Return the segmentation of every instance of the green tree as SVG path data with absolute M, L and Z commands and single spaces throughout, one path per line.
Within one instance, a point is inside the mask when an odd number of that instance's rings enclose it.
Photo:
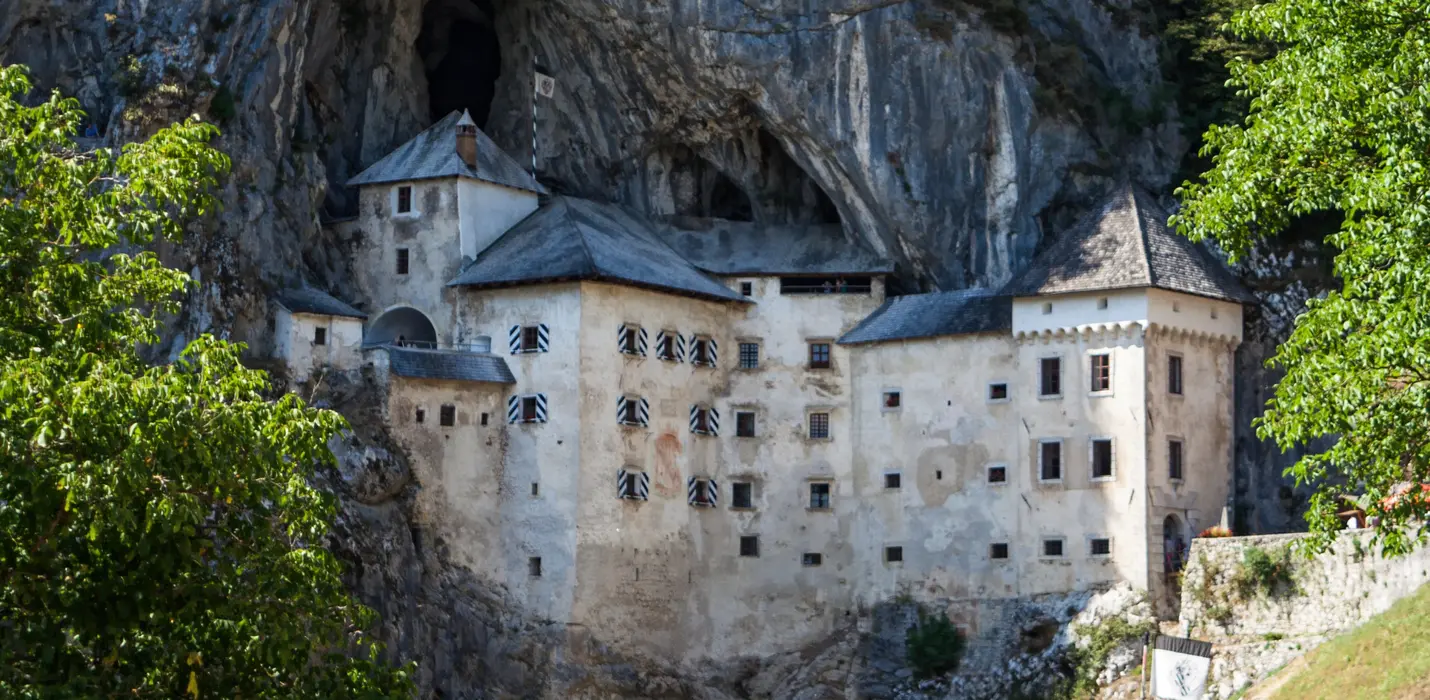
M 190 344 L 178 361 L 162 366 L 145 365 L 135 348 L 156 342 L 160 315 L 176 311 L 175 297 L 190 281 L 142 248 L 158 239 L 179 240 L 185 224 L 212 211 L 212 190 L 229 161 L 207 143 L 217 130 L 192 119 L 116 151 L 78 152 L 71 140 L 84 119 L 76 102 L 53 95 L 33 108 L 20 101 L 32 88 L 21 67 L 0 67 L 0 697 L 398 697 L 411 694 L 406 672 L 383 664 L 365 630 L 373 617 L 343 589 L 338 562 L 323 547 L 334 511 L 333 501 L 308 483 L 314 468 L 332 459 L 325 442 L 344 422 L 334 413 L 310 409 L 292 395 L 269 401 L 267 376 L 240 365 L 241 347 L 205 337 Z
M 1307 519 L 1321 547 L 1339 526 L 1335 514 L 1344 493 L 1363 491 L 1369 512 L 1385 519 L 1377 535 L 1390 551 L 1404 551 L 1424 541 L 1427 504 L 1417 485 L 1430 481 L 1430 263 L 1430 10 L 1424 0 L 1275 0 L 1237 14 L 1231 25 L 1239 35 L 1276 45 L 1279 51 L 1267 59 L 1232 62 L 1230 79 L 1249 99 L 1249 112 L 1240 125 L 1212 126 L 1204 137 L 1213 165 L 1200 182 L 1182 186 L 1183 208 L 1173 222 L 1194 239 L 1214 238 L 1235 257 L 1303 217 L 1329 213 L 1343 216 L 1329 238 L 1339 288 L 1311 302 L 1270 364 L 1286 371 L 1257 426 L 1259 435 L 1285 448 L 1337 437 L 1330 450 L 1302 458 L 1287 472 L 1316 488 Z M 1415 483 L 1414 494 L 1397 495 Z

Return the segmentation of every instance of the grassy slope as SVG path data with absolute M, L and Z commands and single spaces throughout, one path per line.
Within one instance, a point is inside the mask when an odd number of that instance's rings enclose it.
M 1295 669 L 1287 669 L 1291 674 L 1267 700 L 1402 700 L 1430 698 L 1430 585 L 1426 585 L 1413 595 L 1397 602 L 1393 607 L 1352 631 L 1338 637 L 1310 652 Z

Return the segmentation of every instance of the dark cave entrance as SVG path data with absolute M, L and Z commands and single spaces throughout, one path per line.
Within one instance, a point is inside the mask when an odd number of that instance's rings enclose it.
M 486 128 L 497 80 L 501 73 L 501 56 L 500 43 L 495 29 L 493 0 L 430 0 L 423 10 L 423 28 L 417 40 L 416 49 L 423 62 L 428 84 L 430 118 L 435 122 L 455 110 L 467 109 L 480 128 Z

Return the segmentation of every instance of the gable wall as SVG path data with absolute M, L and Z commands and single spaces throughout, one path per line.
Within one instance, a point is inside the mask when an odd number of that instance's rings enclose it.
M 538 208 L 538 196 L 534 193 L 468 178 L 457 178 L 457 185 L 460 226 L 460 256 L 474 259 L 507 231 Z
M 449 342 L 456 306 L 456 292 L 444 286 L 459 272 L 461 262 L 457 178 L 366 185 L 361 189 L 359 214 L 355 227 L 359 234 L 353 269 L 372 323 L 385 311 L 396 306 L 410 306 L 424 313 L 434 325 L 440 344 Z M 411 214 L 395 214 L 397 186 L 411 185 L 413 210 Z M 397 248 L 409 249 L 409 274 L 396 274 Z

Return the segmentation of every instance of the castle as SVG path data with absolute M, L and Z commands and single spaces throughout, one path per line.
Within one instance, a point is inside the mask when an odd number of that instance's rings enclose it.
M 354 261 L 361 310 L 312 288 L 279 294 L 276 352 L 299 382 L 321 372 L 369 369 L 385 389 L 384 413 L 420 484 L 415 517 L 474 573 L 503 586 L 536 616 L 621 648 L 684 661 L 790 650 L 818 639 L 874 602 L 905 594 L 920 600 L 997 600 L 1092 588 L 1124 581 L 1164 597 L 1185 543 L 1200 529 L 1224 521 L 1231 480 L 1234 351 L 1241 339 L 1244 292 L 1217 260 L 1165 227 L 1166 216 L 1142 191 L 1122 185 L 1004 288 L 885 297 L 892 264 L 833 226 L 775 226 L 716 220 L 649 220 L 616 205 L 551 195 L 461 113 L 452 113 L 358 175 L 360 215 L 337 225 L 360 245 Z M 994 624 L 970 615 L 960 625 Z

